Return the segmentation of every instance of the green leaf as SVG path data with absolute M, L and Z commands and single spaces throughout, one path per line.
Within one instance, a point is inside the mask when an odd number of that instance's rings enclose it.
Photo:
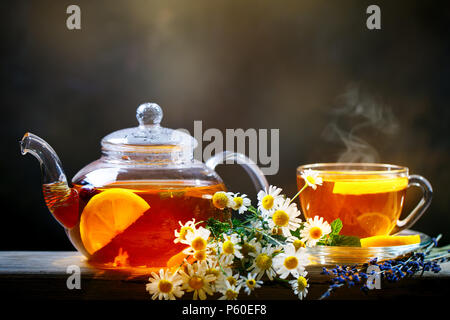
M 207 223 L 206 228 L 210 230 L 213 234 L 214 236 L 218 236 L 226 232 L 230 229 L 230 225 L 227 223 L 222 222 L 213 218 L 211 218 L 207 220 Z
M 292 236 L 296 236 L 294 237 L 300 238 L 300 228 L 296 229 L 298 230 L 293 231 L 291 230 L 290 232 Z
M 332 232 L 331 230 L 330 236 L 333 235 L 338 235 L 341 230 L 343 226 L 343 225 L 342 221 L 338 218 L 332 222 L 330 226 L 331 226 Z
M 360 238 L 355 236 L 338 235 L 334 235 L 332 241 L 332 245 L 335 246 L 344 246 L 355 247 L 359 247 L 361 246 L 360 242 Z
M 301 223 L 299 227 L 300 228 L 298 228 L 295 230 L 294 231 L 290 230 L 291 235 L 296 237 L 299 238 L 300 238 L 300 233 L 304 227 L 304 223 Z
M 238 227 L 242 226 L 242 221 L 236 218 L 233 218 L 232 221 L 233 227 Z

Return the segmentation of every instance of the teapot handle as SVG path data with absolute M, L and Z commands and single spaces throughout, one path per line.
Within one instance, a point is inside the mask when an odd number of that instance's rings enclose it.
M 242 154 L 228 151 L 223 152 L 215 155 L 208 159 L 205 164 L 210 169 L 214 170 L 217 165 L 226 163 L 230 163 L 229 161 L 233 161 L 232 163 L 236 163 L 242 166 L 246 171 L 250 177 L 257 191 L 266 189 L 269 185 L 263 173 L 260 168 L 256 165 L 254 161 Z

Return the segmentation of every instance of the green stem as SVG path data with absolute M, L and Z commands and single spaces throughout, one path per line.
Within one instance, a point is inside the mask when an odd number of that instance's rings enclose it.
M 290 280 L 278 278 L 279 277 L 275 277 L 274 280 L 275 281 L 277 281 L 283 283 L 289 284 L 289 282 Z
M 306 184 L 302 187 L 303 188 L 299 190 L 295 196 L 291 199 L 290 203 L 292 203 L 296 197 L 300 195 L 300 193 L 306 189 L 308 185 L 309 184 L 304 183 Z
M 263 235 L 277 243 L 278 245 L 283 246 L 283 244 L 265 232 L 264 233 L 263 229 L 259 230 L 260 229 L 256 230 Z M 255 230 L 252 228 L 248 228 L 250 227 L 243 226 L 243 228 L 247 230 L 251 231 Z
M 250 205 L 247 209 L 248 211 L 252 213 L 257 214 L 257 210 L 258 211 L 255 207 L 251 206 Z

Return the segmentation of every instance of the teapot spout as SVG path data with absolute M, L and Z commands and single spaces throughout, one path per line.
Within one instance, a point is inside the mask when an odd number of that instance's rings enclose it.
M 26 133 L 20 143 L 21 147 L 21 151 L 23 155 L 30 153 L 39 161 L 42 175 L 42 185 L 44 198 L 48 208 L 55 218 L 65 227 L 69 229 L 76 225 L 78 221 L 78 192 L 69 186 L 60 161 L 56 153 L 49 144 L 39 137 L 31 133 Z

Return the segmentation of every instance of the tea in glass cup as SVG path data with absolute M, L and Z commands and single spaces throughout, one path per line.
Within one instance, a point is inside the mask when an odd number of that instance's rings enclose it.
M 408 168 L 393 165 L 381 164 L 346 163 L 332 163 L 330 164 L 316 164 L 301 166 L 297 169 L 297 183 L 299 190 L 306 184 L 301 175 L 308 169 L 317 172 L 324 182 L 315 189 L 307 187 L 299 196 L 300 205 L 305 218 L 322 217 L 329 223 L 338 218 L 344 223 L 340 234 L 357 236 L 361 238 L 379 235 L 386 235 L 398 232 L 413 225 L 425 211 L 431 202 L 432 190 L 430 183 L 424 178 L 420 176 L 408 174 Z M 410 186 L 419 186 L 423 192 L 423 198 L 414 210 L 405 219 L 400 220 L 407 189 Z

